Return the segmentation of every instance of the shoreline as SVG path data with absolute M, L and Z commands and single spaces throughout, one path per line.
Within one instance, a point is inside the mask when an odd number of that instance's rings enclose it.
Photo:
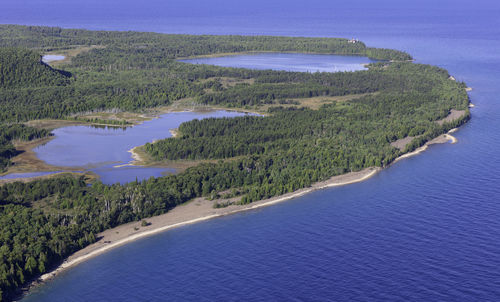
M 111 249 L 139 239 L 166 231 L 170 229 L 208 220 L 214 218 L 256 209 L 277 204 L 292 199 L 297 198 L 318 190 L 351 184 L 363 181 L 373 176 L 383 168 L 372 167 L 359 171 L 335 176 L 326 181 L 315 183 L 310 187 L 297 190 L 293 192 L 262 200 L 245 205 L 231 205 L 227 207 L 216 209 L 212 207 L 213 202 L 202 197 L 193 200 L 178 206 L 164 214 L 144 219 L 152 224 L 145 227 L 140 227 L 142 221 L 136 221 L 121 225 L 114 228 L 103 231 L 97 235 L 100 239 L 96 242 L 75 253 L 69 257 L 55 269 L 43 275 L 36 280 L 34 285 L 40 284 L 53 278 L 68 268 L 101 254 Z
M 27 286 L 27 291 L 52 279 L 69 268 L 108 251 L 112 249 L 148 236 L 154 235 L 175 228 L 209 220 L 215 218 L 253 210 L 281 203 L 288 200 L 297 198 L 318 190 L 361 182 L 370 178 L 383 169 L 379 167 L 371 167 L 360 171 L 335 176 L 325 181 L 315 183 L 308 187 L 289 193 L 244 205 L 232 205 L 222 208 L 213 208 L 213 202 L 201 197 L 180 205 L 166 213 L 158 216 L 154 216 L 146 219 L 150 225 L 142 227 L 140 221 L 130 222 L 102 232 L 97 235 L 98 241 L 71 255 L 56 268 L 44 274 Z M 412 152 L 399 156 L 389 166 L 405 158 L 420 154 L 433 144 L 450 143 L 455 144 L 458 140 L 450 134 L 454 132 L 459 128 L 455 128 L 435 138 Z
M 126 151 L 131 154 L 132 159 L 133 160 L 127 163 L 113 166 L 113 168 L 118 168 L 130 166 L 141 166 L 137 163 L 143 162 L 143 160 L 139 154 L 135 151 L 135 149 L 140 147 L 141 146 L 138 146 L 134 147 L 129 150 Z
M 72 172 L 76 170 L 80 170 L 85 171 L 79 174 L 85 174 L 86 168 L 81 166 L 55 166 L 48 164 L 37 157 L 33 150 L 39 146 L 44 144 L 55 138 L 55 136 L 50 136 L 26 142 L 24 142 L 20 145 L 16 143 L 16 148 L 23 153 L 12 158 L 14 164 L 4 172 L 0 173 L 0 177 L 16 173 L 45 172 Z M 239 110 L 234 108 L 212 107 L 189 109 L 181 107 L 175 109 L 173 105 L 168 105 L 170 106 L 153 108 L 156 111 L 148 116 L 144 114 L 136 115 L 142 120 L 137 120 L 124 127 L 134 127 L 143 124 L 144 122 L 159 118 L 164 114 L 182 112 L 196 112 L 217 111 L 221 110 L 265 115 L 256 111 L 243 109 Z M 26 122 L 27 125 L 37 128 L 48 129 L 55 129 L 73 126 L 94 126 L 123 127 L 119 125 L 97 123 L 80 120 L 72 120 L 43 119 L 39 120 L 34 120 Z M 117 168 L 131 166 L 139 166 L 144 160 L 134 151 L 141 145 L 126 151 L 131 153 L 132 158 L 131 162 L 120 164 L 113 167 Z M 7 182 L 24 181 L 30 181 L 47 178 L 47 176 L 39 176 L 29 177 L 29 179 L 21 178 L 14 178 L 6 180 L 0 180 L 0 185 Z M 172 138 L 177 136 L 177 128 L 169 130 Z
M 178 136 L 178 128 L 174 128 L 176 129 L 169 129 L 169 131 L 171 135 L 171 137 L 172 137 L 174 138 Z
M 442 144 L 447 143 L 454 144 L 458 142 L 458 141 L 454 136 L 450 135 L 459 129 L 458 128 L 454 128 L 450 130 L 445 134 L 443 134 L 427 142 L 422 146 L 418 148 L 411 152 L 402 155 L 397 158 L 392 162 L 395 163 L 403 159 L 417 155 L 421 153 L 426 150 L 430 145 L 437 144 Z

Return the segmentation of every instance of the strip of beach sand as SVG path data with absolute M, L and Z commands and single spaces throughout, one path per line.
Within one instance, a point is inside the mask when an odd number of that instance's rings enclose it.
M 141 221 L 125 224 L 102 232 L 97 235 L 98 241 L 75 253 L 69 257 L 58 267 L 52 271 L 41 276 L 33 285 L 47 281 L 67 269 L 91 258 L 117 247 L 144 237 L 153 235 L 174 228 L 207 220 L 218 217 L 255 209 L 280 203 L 291 199 L 300 197 L 313 191 L 333 187 L 351 184 L 363 181 L 375 175 L 381 168 L 372 167 L 357 172 L 353 172 L 333 177 L 326 181 L 315 183 L 311 187 L 305 188 L 279 196 L 263 200 L 246 205 L 232 205 L 222 208 L 213 208 L 213 201 L 206 200 L 205 198 L 197 198 L 185 204 L 178 206 L 172 210 L 165 214 L 149 218 L 147 218 L 148 226 L 141 226 Z M 423 146 L 412 152 L 400 156 L 396 161 L 418 154 L 425 150 L 429 145 L 433 144 L 450 142 L 455 143 L 456 139 L 449 134 L 457 129 L 453 129 L 448 134 L 444 134 L 430 141 Z
M 142 227 L 140 221 L 126 224 L 110 229 L 98 234 L 99 241 L 73 254 L 57 268 L 53 271 L 45 274 L 40 277 L 40 281 L 46 281 L 66 269 L 116 247 L 135 240 L 174 228 L 203 221 L 217 217 L 255 209 L 279 203 L 284 201 L 302 196 L 313 191 L 330 187 L 340 186 L 354 183 L 362 181 L 374 175 L 381 168 L 368 168 L 361 171 L 349 173 L 333 177 L 327 181 L 315 183 L 311 187 L 302 189 L 297 191 L 268 199 L 263 200 L 246 205 L 233 205 L 223 208 L 213 208 L 213 201 L 206 200 L 205 198 L 197 198 L 183 205 L 178 206 L 172 210 L 165 214 L 153 217 L 147 219 L 148 226 Z

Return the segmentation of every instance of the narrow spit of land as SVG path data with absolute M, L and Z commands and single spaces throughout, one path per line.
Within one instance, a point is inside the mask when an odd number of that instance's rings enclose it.
M 2 232 L 5 236 L 2 244 L 12 248 L 4 251 L 2 267 L 16 270 L 2 270 L 1 297 L 9 300 L 25 284 L 57 265 L 73 252 L 95 241 L 96 232 L 157 214 L 200 197 L 237 196 L 226 200 L 217 199 L 217 207 L 226 205 L 237 198 L 250 209 L 262 203 L 268 205 L 301 195 L 323 186 L 310 184 L 345 171 L 363 171 L 372 167 L 387 167 L 398 155 L 412 151 L 439 135 L 466 122 L 470 115 L 465 83 L 450 80 L 446 70 L 433 66 L 413 63 L 410 54 L 395 50 L 369 47 L 360 41 L 331 38 L 163 35 L 151 33 L 91 31 L 42 27 L 0 25 L 2 62 L 7 78 L 0 87 L 1 119 L 4 125 L 4 151 L 0 163 L 4 171 L 13 166 L 12 154 L 18 154 L 13 142 L 48 136 L 46 132 L 29 125 L 30 121 L 62 118 L 70 120 L 84 109 L 90 115 L 76 118 L 84 122 L 124 125 L 116 119 L 121 112 L 145 112 L 162 106 L 185 105 L 219 106 L 241 110 L 261 110 L 269 113 L 266 119 L 251 117 L 231 121 L 219 119 L 188 122 L 179 128 L 179 138 L 159 141 L 136 151 L 146 151 L 155 163 L 168 164 L 173 161 L 204 161 L 175 175 L 107 187 L 98 183 L 89 188 L 82 178 L 58 177 L 48 180 L 35 180 L 27 184 L 7 185 L 6 206 L 10 211 L 4 211 Z M 303 73 L 196 65 L 179 62 L 179 58 L 240 52 L 245 51 L 315 53 L 364 56 L 378 61 L 359 72 L 337 73 Z M 156 232 L 176 226 L 226 214 L 233 206 L 219 210 L 211 209 L 208 202 L 207 214 L 159 226 L 139 227 L 138 231 L 152 229 Z M 45 64 L 40 61 L 40 55 L 49 53 L 65 55 L 65 60 Z M 451 110 L 466 111 L 462 118 L 441 124 L 435 123 L 449 114 Z M 410 136 L 417 138 L 404 145 L 404 151 L 389 144 Z M 35 241 L 31 240 L 33 232 L 40 231 L 40 225 L 44 225 L 45 235 Z M 259 199 L 293 191 L 268 203 Z M 124 237 L 122 243 L 135 240 L 133 232 Z M 11 225 L 10 218 L 23 223 Z M 230 128 L 229 132 L 216 131 Z

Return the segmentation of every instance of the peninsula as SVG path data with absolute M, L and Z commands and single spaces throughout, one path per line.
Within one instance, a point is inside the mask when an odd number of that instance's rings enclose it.
M 11 300 L 27 285 L 43 276 L 50 277 L 53 270 L 70 266 L 112 247 L 180 224 L 193 222 L 279 202 L 321 188 L 363 180 L 400 158 L 421 150 L 429 143 L 449 141 L 448 132 L 466 122 L 470 117 L 466 85 L 453 79 L 446 70 L 433 66 L 413 63 L 410 54 L 395 50 L 368 47 L 362 42 L 339 38 L 320 38 L 253 36 L 204 36 L 127 32 L 95 31 L 32 26 L 0 25 L 0 169 L 6 174 L 25 164 L 23 171 L 38 171 L 29 161 L 20 162 L 16 159 L 29 149 L 18 148 L 29 143 L 47 141 L 52 129 L 66 123 L 80 123 L 123 126 L 141 122 L 132 118 L 149 116 L 155 111 L 189 108 L 221 108 L 257 112 L 263 115 L 194 120 L 181 124 L 174 137 L 158 140 L 133 149 L 139 163 L 161 164 L 170 163 L 186 164 L 176 174 L 120 185 L 106 185 L 92 177 L 64 174 L 23 182 L 6 183 L 0 186 L 0 295 L 3 300 Z M 221 67 L 178 62 L 180 58 L 249 52 L 289 52 L 365 56 L 377 60 L 361 72 L 311 73 Z M 64 56 L 64 60 L 45 63 L 40 58 L 47 54 Z

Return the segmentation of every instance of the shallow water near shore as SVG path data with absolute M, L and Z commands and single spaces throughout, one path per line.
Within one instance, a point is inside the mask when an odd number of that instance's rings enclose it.
M 261 7 L 225 1 L 219 10 L 210 9 L 209 2 L 199 8 L 190 1 L 169 10 L 157 9 L 173 2 L 157 0 L 138 8 L 126 1 L 119 4 L 131 8 L 136 19 L 117 14 L 110 18 L 108 9 L 104 18 L 84 11 L 69 18 L 60 12 L 51 19 L 47 15 L 35 14 L 29 19 L 29 11 L 5 16 L 7 22 L 46 24 L 103 29 L 129 29 L 198 34 L 272 34 L 311 36 L 356 37 L 372 46 L 402 49 L 411 53 L 419 63 L 429 63 L 448 69 L 453 76 L 474 89 L 469 95 L 473 104 L 472 120 L 453 134 L 459 141 L 455 144 L 433 145 L 421 154 L 401 161 L 362 183 L 319 191 L 278 205 L 179 228 L 123 246 L 72 268 L 32 292 L 24 301 L 238 301 L 300 300 L 305 301 L 497 301 L 500 294 L 500 155 L 500 59 L 499 6 L 494 1 L 423 1 L 407 3 L 393 0 L 377 2 L 360 0 L 351 5 L 313 1 L 309 10 L 288 1 L 256 1 Z M 193 5 L 195 18 L 187 18 L 181 12 Z M 244 9 L 252 13 L 252 18 L 246 16 Z

